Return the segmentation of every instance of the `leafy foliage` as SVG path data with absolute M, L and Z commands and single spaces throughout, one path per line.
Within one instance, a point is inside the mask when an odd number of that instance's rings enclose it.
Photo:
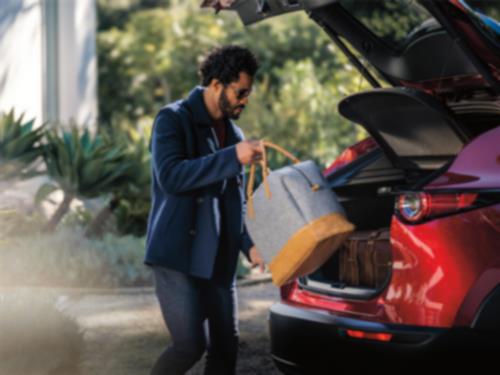
M 250 48 L 259 58 L 261 68 L 257 76 L 249 106 L 238 122 L 248 138 L 264 138 L 284 146 L 302 159 L 314 158 L 321 166 L 328 165 L 344 147 L 364 137 L 364 131 L 341 118 L 336 109 L 336 103 L 346 95 L 368 87 L 362 77 L 336 49 L 324 32 L 303 13 L 283 16 L 245 28 L 234 12 L 222 12 L 215 16 L 211 10 L 200 10 L 198 0 L 170 1 L 168 5 L 152 5 L 133 0 L 124 0 L 121 7 L 115 2 L 98 1 L 100 22 L 100 30 L 98 35 L 100 126 L 116 133 L 127 133 L 131 128 L 149 137 L 154 116 L 161 107 L 170 102 L 185 97 L 198 82 L 197 65 L 212 47 L 225 44 L 237 44 Z M 149 190 L 141 184 L 142 195 L 135 195 L 126 187 L 114 212 L 121 232 L 141 235 L 145 232 L 149 204 Z M 287 162 L 271 151 L 269 155 L 270 166 L 274 169 Z M 151 169 L 144 164 L 143 171 L 149 173 Z M 121 19 L 112 23 L 113 14 Z M 125 2 L 130 7 L 127 14 Z
M 278 70 L 277 74 L 280 78 L 279 88 L 270 96 L 274 99 L 267 103 L 265 93 L 271 89 L 268 82 L 263 82 L 257 85 L 254 99 L 250 104 L 244 118 L 248 126 L 245 127 L 247 137 L 267 139 L 288 149 L 300 159 L 313 159 L 321 165 L 327 160 L 331 160 L 344 148 L 365 134 L 359 130 L 353 127 L 345 120 L 337 116 L 336 107 L 331 104 L 331 97 L 341 97 L 344 91 L 353 89 L 355 82 L 348 82 L 348 86 L 327 84 L 323 84 L 316 73 L 316 69 L 311 60 L 307 59 L 298 63 L 290 62 L 282 68 Z M 272 170 L 288 162 L 282 156 L 271 151 L 269 155 L 269 163 Z M 339 70 L 335 73 L 340 76 L 345 73 Z
M 87 232 L 90 236 L 94 235 L 98 236 L 102 233 L 103 224 L 113 212 L 115 214 L 118 232 L 124 234 L 133 234 L 137 236 L 142 236 L 145 234 L 151 198 L 151 181 L 150 160 L 151 156 L 148 149 L 148 138 L 139 134 L 134 128 L 129 128 L 125 135 L 121 134 L 122 142 L 127 145 L 126 152 L 126 162 L 129 167 L 120 179 L 121 185 L 111 192 L 111 199 L 108 205 L 98 214 L 90 225 Z
M 61 129 L 50 129 L 46 135 L 48 142 L 44 156 L 48 174 L 55 181 L 62 190 L 71 195 L 89 198 L 93 198 L 119 184 L 119 179 L 129 167 L 125 162 L 125 149 L 122 145 L 110 140 L 105 140 L 100 134 L 92 138 L 88 129 L 80 130 L 76 125 L 72 125 L 69 130 Z
M 44 154 L 44 159 L 48 174 L 56 184 L 46 183 L 39 188 L 35 198 L 38 203 L 54 191 L 61 188 L 64 193 L 64 199 L 44 229 L 48 231 L 53 230 L 69 209 L 71 201 L 76 197 L 85 198 L 93 198 L 120 188 L 123 178 L 131 167 L 126 161 L 126 149 L 124 144 L 120 143 L 108 136 L 98 134 L 92 137 L 87 127 L 81 130 L 73 123 L 69 129 L 56 128 L 46 131 L 47 143 Z
M 32 167 L 35 160 L 41 156 L 43 151 L 43 147 L 40 143 L 42 136 L 43 138 L 45 124 L 33 130 L 34 120 L 23 122 L 24 115 L 16 117 L 13 109 L 8 113 L 0 114 L 0 179 L 3 180 L 17 177 L 26 178 L 31 177 L 37 174 Z
M 336 103 L 345 95 L 367 86 L 342 55 L 338 54 L 332 43 L 323 31 L 302 13 L 283 16 L 249 27 L 245 28 L 233 12 L 223 12 L 216 16 L 209 10 L 200 10 L 198 1 L 173 1 L 169 7 L 149 7 L 132 11 L 125 23 L 100 31 L 98 38 L 101 124 L 121 129 L 133 127 L 140 131 L 151 126 L 154 115 L 166 103 L 184 97 L 198 81 L 197 68 L 205 53 L 214 46 L 232 43 L 248 47 L 258 56 L 262 67 L 257 77 L 256 87 L 250 101 L 251 108 L 244 112 L 239 123 L 247 134 L 253 137 L 264 137 L 277 143 L 283 142 L 305 158 L 313 157 L 323 164 L 329 163 L 342 147 L 357 140 L 362 132 L 340 118 L 336 110 Z M 304 103 L 307 108 L 301 115 L 299 124 L 286 117 Z M 296 142 L 282 136 L 291 134 L 298 135 Z M 105 5 L 101 4 L 100 10 L 108 9 Z

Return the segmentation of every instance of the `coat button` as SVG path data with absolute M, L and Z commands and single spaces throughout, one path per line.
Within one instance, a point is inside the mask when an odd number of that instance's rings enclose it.
M 190 229 L 189 232 L 190 235 L 195 236 L 196 234 L 196 230 L 194 229 Z
M 196 201 L 199 205 L 200 204 L 205 200 L 201 197 L 200 197 L 196 199 Z

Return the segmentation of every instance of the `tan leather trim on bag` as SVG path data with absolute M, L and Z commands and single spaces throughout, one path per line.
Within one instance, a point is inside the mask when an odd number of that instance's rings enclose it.
M 296 232 L 288 241 L 282 249 L 279 254 L 274 257 L 269 266 L 272 276 L 272 280 L 275 285 L 279 287 L 295 278 L 307 275 L 313 272 L 323 264 L 335 252 L 351 233 L 355 230 L 355 226 L 347 220 L 343 214 L 339 213 L 333 213 L 321 217 L 309 223 Z

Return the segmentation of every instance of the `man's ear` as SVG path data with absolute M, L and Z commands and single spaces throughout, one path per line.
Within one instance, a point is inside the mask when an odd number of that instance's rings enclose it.
M 219 94 L 222 90 L 224 86 L 222 82 L 215 78 L 214 77 L 211 81 L 209 86 L 213 89 L 215 93 Z

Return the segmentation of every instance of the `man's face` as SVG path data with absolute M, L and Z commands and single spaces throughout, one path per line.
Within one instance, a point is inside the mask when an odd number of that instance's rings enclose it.
M 219 101 L 218 102 L 220 110 L 225 118 L 235 119 L 239 118 L 243 110 L 248 103 L 248 97 L 251 93 L 253 80 L 251 76 L 244 72 L 240 72 L 239 79 L 223 87 L 219 97 Z

